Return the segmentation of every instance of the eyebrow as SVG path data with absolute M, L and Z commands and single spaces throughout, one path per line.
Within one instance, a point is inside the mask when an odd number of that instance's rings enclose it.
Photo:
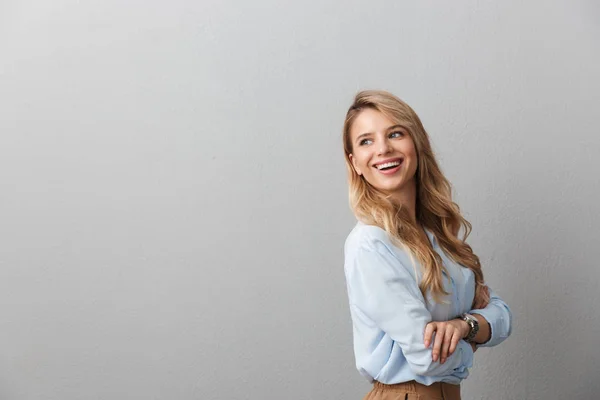
M 371 135 L 374 133 L 370 132 L 365 132 L 367 133 L 362 133 L 362 134 L 358 136 L 355 142 L 359 142 L 361 138 L 365 136 Z M 385 130 L 388 132 L 391 130 L 398 128 L 405 128 L 401 125 L 394 125 L 389 127 Z

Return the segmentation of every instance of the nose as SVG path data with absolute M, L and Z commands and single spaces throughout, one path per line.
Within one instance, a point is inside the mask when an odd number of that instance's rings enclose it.
M 378 154 L 380 155 L 385 154 L 391 151 L 391 145 L 388 139 L 386 138 L 381 141 Z

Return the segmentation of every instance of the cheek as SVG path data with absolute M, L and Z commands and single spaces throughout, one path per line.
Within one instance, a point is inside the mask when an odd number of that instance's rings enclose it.
M 413 161 L 414 162 L 416 162 L 417 157 L 416 152 L 416 150 L 413 144 L 411 143 L 412 144 L 408 144 L 404 147 L 402 152 L 406 155 L 410 157 Z
M 414 144 L 415 143 L 411 140 L 409 140 L 404 142 L 403 143 L 403 148 L 404 152 L 408 154 L 414 155 L 416 154 L 416 150 Z
M 364 169 L 368 160 L 365 154 L 359 151 L 354 154 L 354 159 L 353 157 L 356 166 L 362 169 Z

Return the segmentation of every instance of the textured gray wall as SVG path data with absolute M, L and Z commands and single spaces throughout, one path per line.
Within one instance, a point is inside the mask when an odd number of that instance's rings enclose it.
M 510 303 L 515 315 L 514 335 L 499 348 L 479 350 L 471 377 L 464 383 L 464 399 L 588 399 L 600 392 L 599 291 L 598 203 L 600 178 L 598 111 L 600 104 L 600 7 L 593 1 L 416 2 L 306 1 L 289 4 L 279 1 L 18 1 L 0 2 L 0 400 L 43 399 L 361 399 L 370 386 L 355 372 L 343 269 L 342 243 L 355 221 L 348 208 L 340 135 L 344 114 L 357 89 L 387 88 L 412 105 L 422 118 L 444 170 L 456 189 L 456 200 L 475 228 L 469 241 L 483 262 L 488 282 Z

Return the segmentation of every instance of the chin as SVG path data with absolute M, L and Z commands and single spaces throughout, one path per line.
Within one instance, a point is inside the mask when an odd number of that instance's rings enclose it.
M 384 185 L 378 185 L 377 188 L 383 191 L 388 192 L 395 192 L 401 189 L 404 183 L 405 182 L 401 182 L 382 184 Z

